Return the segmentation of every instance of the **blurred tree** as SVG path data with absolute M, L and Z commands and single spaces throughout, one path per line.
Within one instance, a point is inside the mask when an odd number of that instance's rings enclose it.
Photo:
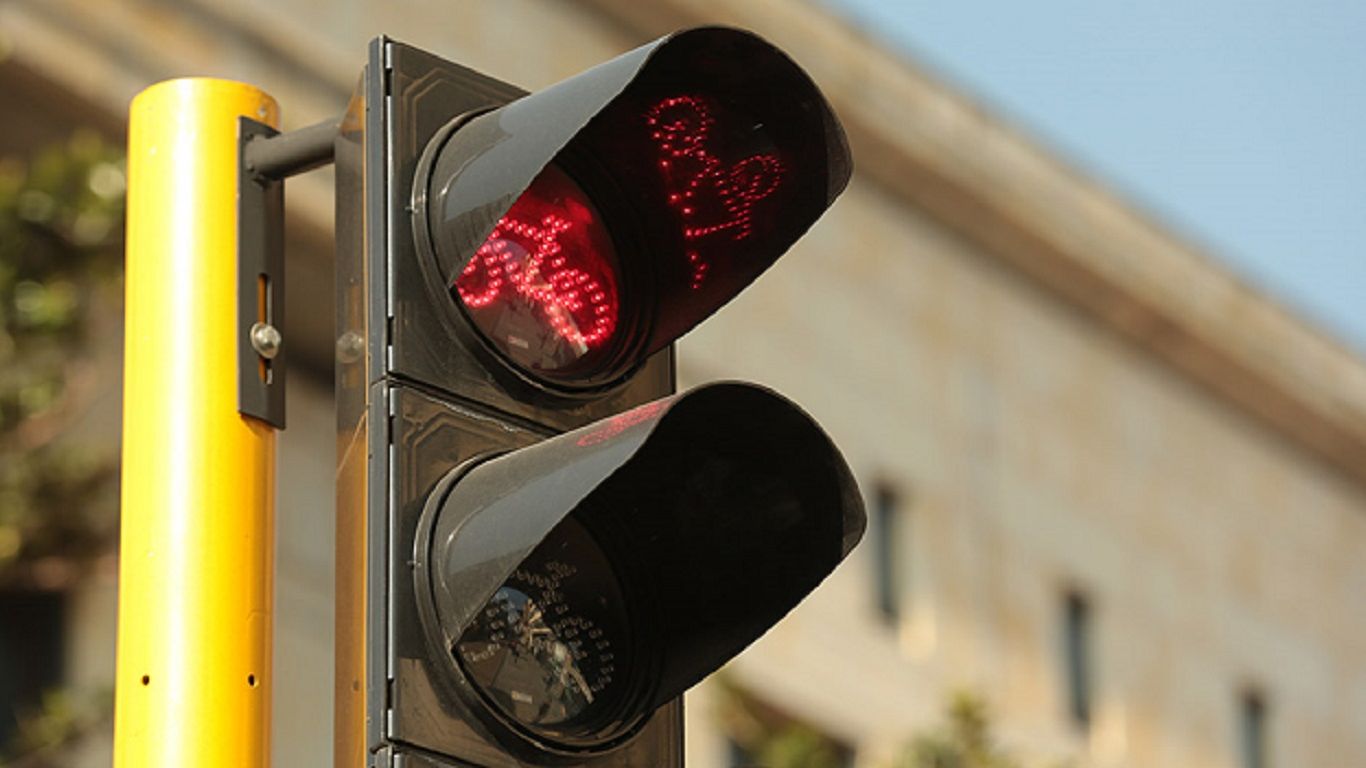
M 95 729 L 108 727 L 112 717 L 113 691 L 101 690 L 79 695 L 63 690 L 45 692 L 40 704 L 25 714 L 6 750 L 0 753 L 0 765 L 4 768 L 59 768 L 69 764 L 68 746 Z
M 936 730 L 916 737 L 894 766 L 898 768 L 1019 768 L 1020 763 L 998 748 L 991 738 L 988 711 L 985 701 L 974 694 L 961 692 L 953 696 L 948 706 L 947 723 Z
M 1020 768 L 1025 764 L 996 745 L 991 734 L 989 710 L 984 699 L 972 692 L 960 691 L 952 696 L 947 706 L 945 723 L 935 730 L 916 736 L 890 768 Z M 1065 761 L 1048 763 L 1053 768 L 1071 768 L 1072 763 Z
M 853 753 L 848 747 L 762 702 L 723 675 L 717 680 L 720 691 L 718 712 L 723 730 L 738 749 L 732 760 L 734 768 L 842 768 L 853 764 Z M 1023 763 L 996 745 L 991 735 L 988 707 L 982 698 L 970 692 L 959 692 L 952 697 L 946 708 L 946 723 L 914 738 L 887 768 L 1022 768 Z M 1058 763 L 1053 768 L 1067 768 L 1068 764 Z
M 852 751 L 838 741 L 758 700 L 723 674 L 718 678 L 720 719 L 727 736 L 738 749 L 735 759 L 742 768 L 844 768 L 852 764 Z
M 112 550 L 117 526 L 116 446 L 85 443 L 63 437 L 101 383 L 87 341 L 100 306 L 107 320 L 117 309 L 120 295 L 124 177 L 120 153 L 94 133 L 79 132 L 64 144 L 39 153 L 31 162 L 0 160 L 0 587 L 57 586 L 72 579 L 82 563 Z
M 101 371 L 92 342 L 102 336 L 92 331 L 116 318 L 121 303 L 122 229 L 125 179 L 121 153 L 93 132 L 78 132 L 63 144 L 44 150 L 28 161 L 0 158 L 0 596 L 19 598 L 33 589 L 48 593 L 69 588 L 96 559 L 115 551 L 117 528 L 117 445 L 110 434 L 80 438 L 70 432 L 97 393 L 110 387 L 108 361 Z M 92 729 L 107 727 L 112 700 L 108 692 L 37 691 L 37 681 L 15 685 L 31 673 L 37 659 L 19 657 L 0 660 L 0 672 L 9 667 L 7 711 L 0 714 L 0 765 L 32 767 L 63 765 L 62 747 Z

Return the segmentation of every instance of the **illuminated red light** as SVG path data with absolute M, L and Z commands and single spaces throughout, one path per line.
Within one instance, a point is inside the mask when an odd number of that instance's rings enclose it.
M 716 123 L 710 101 L 700 96 L 682 95 L 663 99 L 646 112 L 645 120 L 651 131 L 651 137 L 663 155 L 658 163 L 669 187 L 668 203 L 678 211 L 683 223 L 683 237 L 689 244 L 688 258 L 692 265 L 692 289 L 700 288 L 710 265 L 696 241 L 726 232 L 737 242 L 753 232 L 753 212 L 756 204 L 774 193 L 782 183 L 786 170 L 778 155 L 771 153 L 752 154 L 730 163 L 722 160 L 723 148 L 714 147 L 713 130 Z
M 609 234 L 587 196 L 565 173 L 549 165 L 505 214 L 454 281 L 452 288 L 478 327 L 514 360 L 537 371 L 553 372 L 579 360 L 611 339 L 617 327 L 620 307 L 614 251 Z
M 562 381 L 589 382 L 619 371 L 627 343 L 616 339 L 620 328 L 640 326 L 622 321 L 622 266 L 605 222 L 586 193 L 557 165 L 547 165 L 502 217 L 449 285 L 451 295 L 461 304 L 472 324 L 501 352 L 523 371 Z M 759 119 L 699 94 L 679 94 L 656 100 L 632 122 L 656 150 L 647 161 L 659 171 L 648 183 L 662 192 L 665 208 L 674 215 L 677 239 L 662 250 L 635 255 L 640 259 L 658 258 L 671 251 L 686 263 L 658 272 L 669 277 L 662 295 L 684 285 L 704 297 L 719 295 L 755 264 L 747 260 L 749 238 L 759 250 L 777 220 L 777 193 L 793 174 L 786 155 L 776 150 L 772 138 Z M 648 265 L 632 274 L 650 277 L 656 268 Z

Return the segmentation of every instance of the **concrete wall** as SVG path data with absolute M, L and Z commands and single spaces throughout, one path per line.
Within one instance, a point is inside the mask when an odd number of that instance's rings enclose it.
M 1268 701 L 1272 765 L 1343 765 L 1366 756 L 1366 497 L 1358 487 L 1072 309 L 1064 307 L 919 215 L 858 182 L 802 244 L 742 297 L 682 343 L 679 356 L 685 382 L 730 376 L 764 381 L 796 399 L 827 427 L 865 483 L 890 482 L 910 501 L 903 543 L 909 592 L 902 626 L 883 627 L 873 602 L 871 548 L 865 546 L 811 600 L 735 663 L 734 674 L 764 696 L 878 756 L 934 718 L 947 692 L 964 686 L 984 692 L 998 713 L 1004 742 L 1036 757 L 1078 755 L 1099 766 L 1237 766 L 1237 698 L 1246 685 L 1262 689 Z M 1064 713 L 1060 626 L 1063 594 L 1071 588 L 1087 593 L 1095 613 L 1095 714 L 1089 738 L 1074 732 Z M 720 760 L 722 746 L 697 739 L 695 758 L 705 752 Z

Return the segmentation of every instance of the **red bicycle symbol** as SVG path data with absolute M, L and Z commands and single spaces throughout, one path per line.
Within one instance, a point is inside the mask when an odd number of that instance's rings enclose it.
M 731 232 L 733 240 L 742 240 L 753 232 L 753 211 L 756 203 L 771 195 L 780 185 L 786 169 L 777 156 L 771 153 L 754 154 L 727 165 L 712 150 L 712 128 L 716 121 L 706 100 L 696 96 L 673 96 L 658 103 L 646 113 L 645 121 L 652 129 L 651 137 L 663 152 L 659 164 L 669 187 L 668 200 L 684 221 L 684 240 L 693 241 L 723 232 Z M 692 288 L 700 288 L 709 265 L 694 247 L 687 252 L 693 266 Z
M 557 334 L 582 352 L 610 337 L 616 322 L 615 306 L 609 291 L 589 273 L 568 264 L 558 239 L 574 227 L 574 223 L 554 215 L 547 215 L 537 225 L 516 218 L 515 209 L 498 221 L 491 233 L 455 280 L 455 286 L 463 303 L 472 310 L 487 307 L 509 290 L 524 302 L 539 309 Z

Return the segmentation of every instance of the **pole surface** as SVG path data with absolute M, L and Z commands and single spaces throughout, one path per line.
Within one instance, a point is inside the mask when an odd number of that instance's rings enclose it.
M 129 133 L 122 495 L 114 766 L 124 768 L 203 766 L 258 767 L 269 763 L 275 430 L 237 413 L 237 345 L 248 341 L 236 338 L 238 116 L 278 126 L 277 106 L 269 96 L 252 86 L 219 80 L 185 79 L 155 84 L 132 100 Z

